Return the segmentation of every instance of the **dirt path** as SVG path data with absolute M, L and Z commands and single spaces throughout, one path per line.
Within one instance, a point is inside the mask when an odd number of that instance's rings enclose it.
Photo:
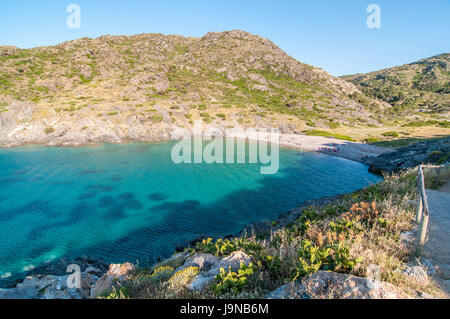
M 437 265 L 439 269 L 436 276 L 443 289 L 450 297 L 450 180 L 438 191 L 434 190 L 426 190 L 427 194 L 430 214 L 428 235 L 428 239 L 425 245 L 424 256 L 431 261 L 433 265 Z

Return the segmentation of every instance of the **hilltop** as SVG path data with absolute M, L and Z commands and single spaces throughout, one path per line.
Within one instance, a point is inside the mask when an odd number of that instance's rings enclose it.
M 167 129 L 173 124 L 189 127 L 196 118 L 226 126 L 256 127 L 278 127 L 286 133 L 316 127 L 333 128 L 343 125 L 354 125 L 360 123 L 378 123 L 378 119 L 371 110 L 389 107 L 386 103 L 365 98 L 361 101 L 362 94 L 353 84 L 330 75 L 322 70 L 302 63 L 289 56 L 269 40 L 241 31 L 228 31 L 217 33 L 209 33 L 200 38 L 155 34 L 144 34 L 132 36 L 105 36 L 95 39 L 85 38 L 50 47 L 41 47 L 23 50 L 13 47 L 0 47 L 0 91 L 1 119 L 0 144 L 11 145 L 26 143 L 47 143 L 61 144 L 74 142 L 81 144 L 94 141 L 150 140 L 169 139 Z
M 404 105 L 379 93 L 392 88 L 366 86 L 360 79 L 378 77 L 372 74 L 341 78 L 331 76 L 324 70 L 299 62 L 284 52 L 271 41 L 243 31 L 236 30 L 216 33 L 211 32 L 199 38 L 157 34 L 143 34 L 131 36 L 103 36 L 95 39 L 85 38 L 66 42 L 55 46 L 24 49 L 8 46 L 0 47 L 0 146 L 15 146 L 28 143 L 58 145 L 80 145 L 94 142 L 153 141 L 171 139 L 172 126 L 191 127 L 194 121 L 200 119 L 224 128 L 239 127 L 276 127 L 286 134 L 305 132 L 309 135 L 332 136 L 348 140 L 390 139 L 393 135 L 425 135 L 410 127 L 421 126 L 434 128 L 424 136 L 442 134 L 447 136 L 449 123 L 445 111 L 448 104 L 448 64 L 441 62 L 449 56 L 430 59 L 437 81 L 430 76 L 423 76 L 420 86 L 410 90 L 426 90 L 419 94 L 424 101 L 432 100 L 436 103 L 426 108 L 434 113 L 427 114 L 414 109 L 412 117 L 406 117 L 398 111 Z M 427 63 L 418 61 L 412 69 L 428 70 Z M 409 77 L 397 76 L 405 86 Z M 366 80 L 371 85 L 382 80 Z M 417 76 L 410 74 L 411 79 L 418 83 Z M 413 98 L 409 91 L 405 93 L 408 100 Z M 406 125 L 398 134 L 394 131 Z
M 369 73 L 344 76 L 343 79 L 353 83 L 365 94 L 370 97 L 380 99 L 392 105 L 392 113 L 403 114 L 425 113 L 443 116 L 450 114 L 450 54 L 446 53 L 418 61 L 413 63 Z

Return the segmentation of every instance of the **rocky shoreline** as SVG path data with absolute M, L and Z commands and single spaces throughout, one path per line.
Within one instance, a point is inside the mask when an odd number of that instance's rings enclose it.
M 429 140 L 418 142 L 405 147 L 399 148 L 393 151 L 384 153 L 376 157 L 368 157 L 362 158 L 362 162 L 369 166 L 369 171 L 378 174 L 385 172 L 390 173 L 394 172 L 394 173 L 423 164 L 443 164 L 450 161 L 450 137 L 445 138 Z

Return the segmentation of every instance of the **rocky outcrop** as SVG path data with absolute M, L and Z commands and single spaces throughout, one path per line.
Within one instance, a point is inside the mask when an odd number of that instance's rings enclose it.
M 346 274 L 323 271 L 319 271 L 315 273 L 307 276 L 300 283 L 288 284 L 283 286 L 267 295 L 266 298 L 273 299 L 308 299 L 312 298 L 317 299 L 408 299 L 412 298 L 399 288 L 389 283 L 367 278 L 358 277 Z
M 111 264 L 107 273 L 97 280 L 90 290 L 90 298 L 94 298 L 111 293 L 115 284 L 119 285 L 126 281 L 131 279 L 136 269 L 134 265 L 130 263 L 126 263 L 124 264 Z
M 75 288 L 70 285 L 71 280 L 70 275 L 59 276 L 51 275 L 36 275 L 28 276 L 21 282 L 17 284 L 15 288 L 0 289 L 0 299 L 85 299 L 89 297 L 92 285 L 98 280 L 97 276 L 93 274 L 85 272 L 80 273 L 80 288 Z
M 396 172 L 417 166 L 420 164 L 441 164 L 446 161 L 450 161 L 450 137 L 441 139 L 431 140 L 415 143 L 406 147 L 400 148 L 394 151 L 381 154 L 377 157 L 367 157 L 362 160 L 369 166 L 370 171 L 379 174 L 385 172 L 389 173 Z

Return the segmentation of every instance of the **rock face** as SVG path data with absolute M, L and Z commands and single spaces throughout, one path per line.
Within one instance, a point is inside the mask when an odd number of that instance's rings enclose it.
M 98 278 L 94 275 L 86 273 L 81 273 L 81 288 L 73 288 L 68 285 L 70 281 L 69 275 L 60 276 L 50 275 L 43 276 L 39 275 L 28 276 L 14 288 L 4 289 L 0 289 L 0 299 L 83 299 L 89 297 L 91 287 Z
M 102 260 L 94 258 L 82 257 L 71 261 L 62 259 L 57 262 L 38 268 L 34 269 L 32 274 L 28 275 L 25 279 L 18 283 L 14 288 L 0 289 L 0 299 L 82 299 L 95 298 L 101 295 L 110 293 L 115 283 L 120 284 L 131 278 L 135 270 L 135 266 L 131 263 L 119 264 L 111 264 L 108 271 L 106 272 L 107 266 Z M 76 265 L 80 267 L 79 277 L 74 275 L 77 273 L 67 273 L 67 265 Z M 80 286 L 77 287 L 78 278 Z
M 372 157 L 364 158 L 363 161 L 369 166 L 369 170 L 374 173 L 391 172 L 396 172 L 417 166 L 420 164 L 441 164 L 442 161 L 449 160 L 450 148 L 450 138 L 444 138 L 442 139 L 425 141 L 416 143 L 396 150 L 392 152 L 384 153 L 376 157 Z
M 279 299 L 307 299 L 311 298 L 318 299 L 408 299 L 412 298 L 400 289 L 387 282 L 383 282 L 367 278 L 358 277 L 351 275 L 323 271 L 319 271 L 311 275 L 306 276 L 301 283 L 290 284 L 283 286 L 267 295 L 266 298 Z
M 107 273 L 102 276 L 92 287 L 90 291 L 90 298 L 96 298 L 103 295 L 111 293 L 116 282 L 120 284 L 125 281 L 132 278 L 132 276 L 135 271 L 135 266 L 129 262 L 124 264 L 111 264 Z

